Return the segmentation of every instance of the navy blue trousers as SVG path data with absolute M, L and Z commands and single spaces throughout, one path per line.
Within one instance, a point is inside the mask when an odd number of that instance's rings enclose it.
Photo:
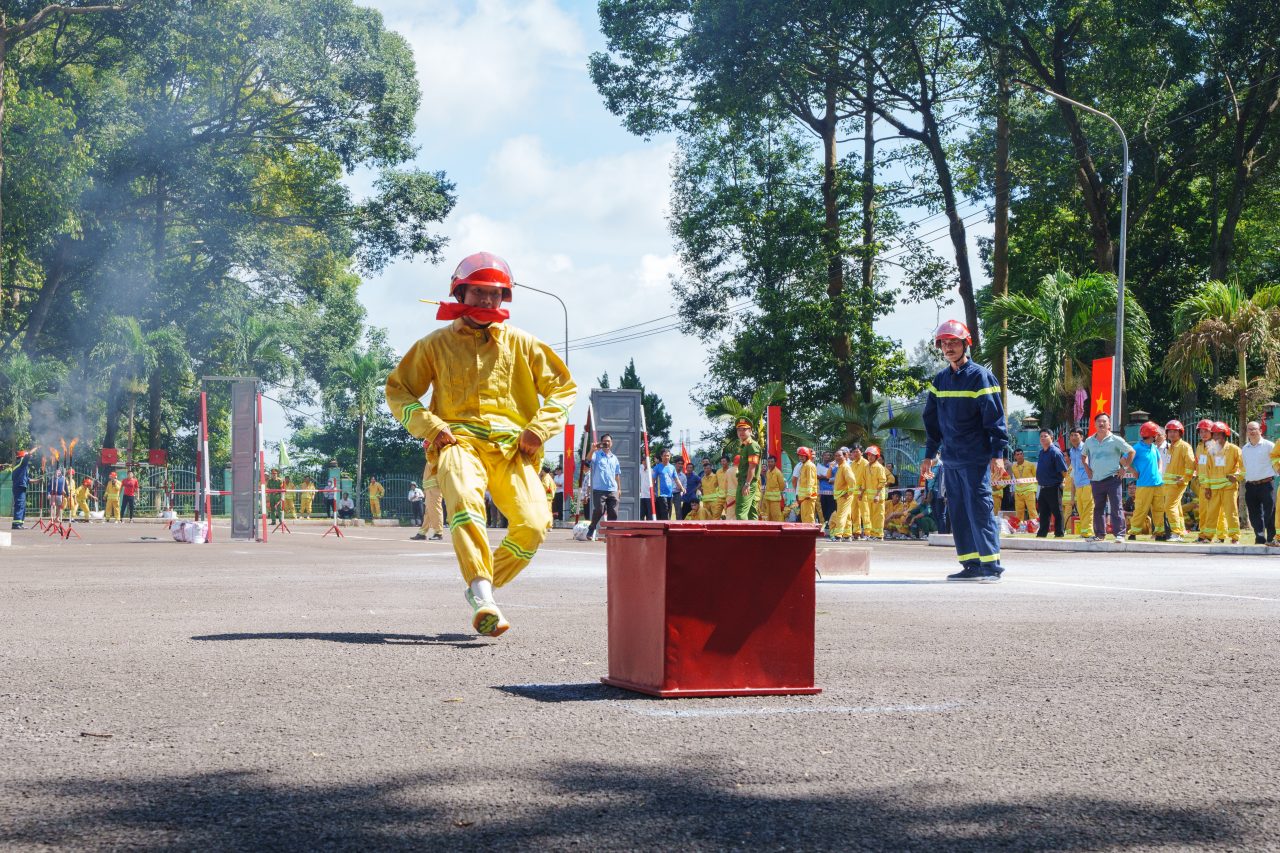
M 993 502 L 989 466 L 985 464 L 974 466 L 959 466 L 949 463 L 944 465 L 943 472 L 949 519 L 959 562 L 966 566 L 982 566 L 986 568 L 1000 568 L 999 520 L 993 515 Z
M 27 489 L 15 489 L 13 492 L 13 522 L 18 523 L 23 522 L 25 517 Z

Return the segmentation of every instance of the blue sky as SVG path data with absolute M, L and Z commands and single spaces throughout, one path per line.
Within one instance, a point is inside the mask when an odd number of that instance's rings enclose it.
M 673 313 L 668 276 L 678 270 L 666 221 L 672 139 L 643 140 L 628 133 L 604 107 L 587 74 L 587 56 L 603 46 L 594 2 L 491 0 L 459 1 L 366 0 L 365 5 L 381 10 L 387 27 L 404 35 L 413 49 L 423 96 L 416 134 L 419 168 L 445 171 L 457 185 L 458 205 L 440 229 L 451 239 L 443 263 L 436 267 L 419 261 L 398 263 L 360 288 L 370 325 L 386 327 L 399 352 L 436 327 L 432 307 L 416 300 L 444 295 L 451 267 L 470 251 L 489 250 L 507 258 L 519 280 L 560 295 L 568 305 L 571 340 Z M 676 332 L 569 353 L 570 365 L 582 391 L 572 420 L 583 423 L 588 390 L 605 370 L 615 379 L 631 357 L 648 389 L 663 398 L 679 430 L 689 430 L 695 438 L 708 423 L 687 395 L 705 373 L 706 347 Z M 554 298 L 518 290 L 510 321 L 558 347 L 564 336 L 563 312 Z M 932 329 L 938 311 L 931 305 L 902 307 L 879 323 L 879 330 L 902 340 L 909 349 Z M 267 413 L 266 438 L 272 442 L 286 436 L 279 411 Z M 950 250 L 944 240 L 933 245 L 945 257 Z M 355 176 L 351 184 L 359 193 L 365 176 Z M 936 217 L 926 229 L 946 224 Z

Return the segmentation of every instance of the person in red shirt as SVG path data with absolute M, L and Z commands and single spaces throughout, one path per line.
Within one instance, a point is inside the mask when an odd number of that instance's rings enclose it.
M 127 515 L 131 523 L 134 519 L 134 513 L 140 484 L 133 471 L 129 471 L 127 476 L 122 485 L 122 492 L 123 498 L 121 510 L 123 515 Z

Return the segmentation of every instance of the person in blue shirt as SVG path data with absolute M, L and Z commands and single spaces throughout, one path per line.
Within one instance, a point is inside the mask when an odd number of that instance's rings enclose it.
M 25 529 L 24 525 L 26 505 L 26 495 L 30 482 L 30 474 L 29 463 L 36 448 L 33 447 L 30 451 L 22 450 L 17 451 L 15 464 L 11 474 L 11 487 L 13 499 L 13 519 L 11 527 L 15 530 Z
M 1041 450 L 1038 456 L 1036 466 L 1036 478 L 1039 491 L 1037 498 L 1037 507 L 1039 522 L 1038 538 L 1047 538 L 1050 522 L 1054 524 L 1054 538 L 1063 538 L 1065 531 L 1062 510 L 1062 487 L 1064 475 L 1068 468 L 1066 460 L 1058 446 L 1053 441 L 1053 433 L 1047 429 L 1041 429 L 1039 436 Z
M 617 508 L 620 492 L 620 482 L 621 468 L 620 461 L 612 452 L 613 440 L 611 434 L 606 433 L 601 437 L 598 448 L 593 454 L 591 460 L 592 520 L 588 530 L 588 539 L 596 540 L 596 528 L 603 517 L 611 521 L 618 519 Z
M 660 457 L 660 463 L 653 468 L 653 493 L 655 498 L 656 514 L 657 520 L 664 521 L 672 519 L 673 497 L 682 493 L 682 488 L 679 482 L 675 465 L 671 463 L 671 451 L 663 450 Z
M 684 473 L 685 481 L 680 504 L 679 519 L 684 520 L 689 514 L 697 512 L 698 496 L 702 478 L 695 471 L 691 462 L 685 465 Z
M 1135 541 L 1138 535 L 1144 533 L 1152 534 L 1163 533 L 1165 519 L 1161 497 L 1163 475 L 1160 469 L 1160 451 L 1153 441 L 1161 431 L 1157 424 L 1147 420 L 1140 427 L 1140 441 L 1133 446 L 1134 454 L 1131 465 L 1137 476 L 1133 513 L 1128 523 L 1128 541 Z
M 999 384 L 990 370 L 973 362 L 968 352 L 973 340 L 966 326 L 957 320 L 947 320 L 938 327 L 933 338 L 948 363 L 934 378 L 928 389 L 923 417 L 927 439 L 921 474 L 931 476 L 935 453 L 941 456 L 948 515 L 961 571 L 948 576 L 948 581 L 998 582 L 1002 574 L 999 545 L 999 520 L 993 515 L 992 475 L 1005 473 L 1004 453 L 1009 443 Z
M 1091 539 L 1093 535 L 1093 502 L 1088 471 L 1085 462 L 1085 454 L 1083 444 L 1085 436 L 1080 428 L 1073 428 L 1069 431 L 1067 456 L 1073 483 L 1074 507 L 1079 520 L 1077 532 L 1084 539 Z

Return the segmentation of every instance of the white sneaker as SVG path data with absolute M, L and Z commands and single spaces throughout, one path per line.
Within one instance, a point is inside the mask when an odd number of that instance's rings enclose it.
M 1164 541 L 1173 543 L 1184 542 L 1184 538 L 1177 534 L 1172 534 Z
M 1124 535 L 1116 535 L 1113 540 L 1117 543 L 1124 543 L 1125 539 Z

